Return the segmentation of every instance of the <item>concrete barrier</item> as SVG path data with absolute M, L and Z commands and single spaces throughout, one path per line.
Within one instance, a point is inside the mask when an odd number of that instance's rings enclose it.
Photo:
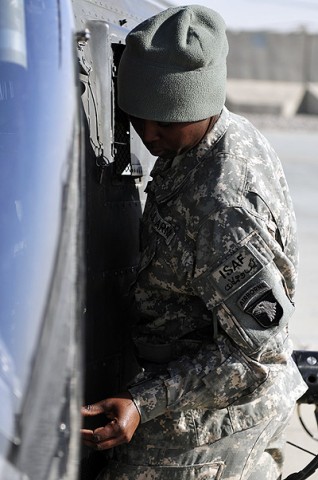
M 270 113 L 287 117 L 300 113 L 318 114 L 318 61 L 318 35 L 303 31 L 284 33 L 260 31 L 250 32 L 239 32 L 229 31 L 228 35 L 230 48 L 228 58 L 228 78 L 227 103 L 230 108 L 250 113 Z
M 299 108 L 298 113 L 318 114 L 318 83 L 309 83 L 308 85 L 307 83 L 305 94 L 302 102 Z
M 279 115 L 287 117 L 295 115 L 299 110 L 300 105 L 302 105 L 305 93 L 303 84 L 295 82 L 275 82 L 256 80 L 247 80 L 229 79 L 227 85 L 227 99 L 226 104 L 231 110 L 249 113 L 263 113 Z

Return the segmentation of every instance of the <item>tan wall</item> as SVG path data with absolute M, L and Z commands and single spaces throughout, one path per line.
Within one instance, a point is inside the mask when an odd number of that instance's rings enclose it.
M 235 79 L 250 79 L 274 81 L 307 82 L 318 82 L 318 35 L 305 32 L 295 32 L 287 34 L 282 33 L 262 32 L 235 32 L 229 31 L 228 34 L 230 49 L 228 60 L 228 77 Z

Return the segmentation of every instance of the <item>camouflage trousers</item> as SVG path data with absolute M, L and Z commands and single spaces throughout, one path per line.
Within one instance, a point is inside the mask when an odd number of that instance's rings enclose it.
M 206 410 L 190 410 L 182 412 L 173 412 L 159 417 L 140 426 L 137 430 L 131 442 L 116 449 L 114 457 L 107 466 L 99 475 L 97 480 L 276 480 L 281 477 L 283 461 L 284 431 L 292 413 L 293 409 L 268 416 L 248 428 L 248 420 L 242 418 L 241 426 L 246 425 L 243 429 L 235 428 L 241 423 L 234 419 L 230 408 L 213 412 Z M 247 411 L 247 416 L 252 416 L 255 411 Z

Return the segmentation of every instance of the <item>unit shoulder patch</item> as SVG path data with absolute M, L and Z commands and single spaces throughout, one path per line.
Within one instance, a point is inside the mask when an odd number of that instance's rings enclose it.
M 271 289 L 266 291 L 260 295 L 258 295 L 265 287 L 260 284 L 252 288 L 256 289 L 260 287 L 256 294 L 256 290 L 254 295 L 258 297 L 257 300 L 253 299 L 247 302 L 244 302 L 244 298 L 247 298 L 249 292 L 245 293 L 238 302 L 239 306 L 243 309 L 244 312 L 252 316 L 257 322 L 261 326 L 266 329 L 274 326 L 278 326 L 279 322 L 283 315 L 283 309 L 282 307 L 274 295 Z M 262 283 L 266 285 L 263 281 Z

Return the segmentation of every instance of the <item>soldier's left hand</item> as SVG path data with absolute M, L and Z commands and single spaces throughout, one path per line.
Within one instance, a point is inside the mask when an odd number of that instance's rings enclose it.
M 81 434 L 85 445 L 98 450 L 108 449 L 124 443 L 129 443 L 140 422 L 140 415 L 135 405 L 129 392 L 125 392 L 114 397 L 105 399 L 90 406 L 82 407 L 81 412 L 84 417 L 90 417 L 102 414 L 106 416 L 105 422 L 104 426 L 99 427 L 94 430 L 82 429 Z

